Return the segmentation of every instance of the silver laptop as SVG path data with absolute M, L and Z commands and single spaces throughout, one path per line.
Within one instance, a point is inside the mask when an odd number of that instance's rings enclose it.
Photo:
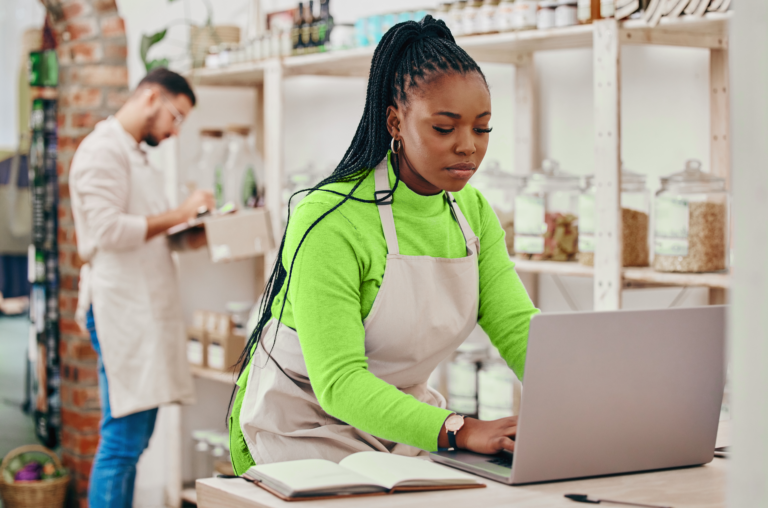
M 726 308 L 721 305 L 699 308 L 536 315 L 531 324 L 515 453 L 490 456 L 461 451 L 431 453 L 434 461 L 508 484 L 521 484 L 671 468 L 705 464 L 713 459 L 723 393 Z

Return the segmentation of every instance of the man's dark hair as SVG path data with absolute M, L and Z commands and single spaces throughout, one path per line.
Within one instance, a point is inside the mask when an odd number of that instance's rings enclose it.
M 181 94 L 185 95 L 190 101 L 193 107 L 196 103 L 196 97 L 187 80 L 182 76 L 165 68 L 155 68 L 149 72 L 138 84 L 137 89 L 143 86 L 154 84 L 160 86 L 167 92 L 175 97 Z

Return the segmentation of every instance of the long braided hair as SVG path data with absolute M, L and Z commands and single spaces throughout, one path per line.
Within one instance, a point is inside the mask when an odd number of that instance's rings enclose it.
M 244 371 L 251 360 L 266 325 L 273 318 L 272 305 L 285 283 L 286 291 L 277 321 L 275 336 L 281 321 L 293 270 L 293 266 L 303 242 L 312 229 L 322 220 L 349 200 L 371 203 L 387 202 L 394 193 L 400 180 L 399 167 L 395 165 L 396 182 L 391 191 L 377 199 L 367 200 L 352 196 L 373 169 L 387 154 L 391 139 L 386 123 L 388 106 L 393 105 L 407 105 L 407 91 L 440 75 L 451 73 L 465 74 L 476 73 L 485 78 L 479 66 L 465 51 L 458 46 L 444 22 L 428 15 L 420 22 L 408 21 L 395 25 L 383 36 L 374 53 L 370 70 L 364 112 L 353 139 L 343 158 L 332 174 L 310 189 L 299 190 L 291 199 L 298 193 L 321 191 L 340 195 L 343 199 L 313 222 L 301 238 L 288 269 L 284 266 L 282 258 L 286 234 L 282 238 L 274 268 L 266 286 L 259 310 L 259 321 L 240 356 L 240 375 Z M 356 182 L 348 195 L 322 187 L 328 184 L 342 182 Z M 290 222 L 290 199 L 288 206 L 289 213 L 286 231 Z

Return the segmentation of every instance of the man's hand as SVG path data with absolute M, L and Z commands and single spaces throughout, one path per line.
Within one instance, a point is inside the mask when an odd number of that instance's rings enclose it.
M 182 222 L 195 218 L 203 207 L 209 211 L 215 210 L 215 203 L 213 195 L 210 191 L 202 190 L 196 190 L 179 206 L 178 211 Z
M 513 452 L 515 447 L 515 438 L 517 430 L 518 417 L 514 416 L 491 421 L 483 421 L 465 417 L 463 427 L 456 433 L 456 443 L 458 448 L 484 454 L 495 454 L 503 450 Z M 444 425 L 439 438 L 439 447 L 448 447 L 448 440 Z

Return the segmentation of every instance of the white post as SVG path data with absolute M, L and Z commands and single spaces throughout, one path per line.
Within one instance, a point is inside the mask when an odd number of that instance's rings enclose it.
M 537 95 L 534 60 L 534 53 L 520 53 L 514 59 L 515 70 L 514 115 L 514 173 L 519 174 L 528 174 L 538 166 L 539 134 L 536 111 Z M 533 303 L 538 306 L 539 274 L 535 273 L 519 273 L 520 277 L 527 289 Z
M 266 207 L 271 216 L 273 231 L 277 246 L 283 233 L 282 220 L 282 194 L 283 188 L 284 138 L 283 128 L 284 124 L 283 83 L 283 68 L 280 59 L 274 59 L 268 63 L 264 72 L 263 100 L 264 122 L 265 192 Z M 276 251 L 264 257 L 268 274 L 276 255 Z
M 614 18 L 594 23 L 594 85 L 595 129 L 596 232 L 594 282 L 594 307 L 595 311 L 616 310 L 621 309 L 622 273 L 622 236 L 620 196 L 621 183 L 620 170 L 621 166 L 620 99 L 620 48 L 618 23 Z
M 731 40 L 733 71 L 732 77 L 733 121 L 733 206 L 735 230 L 734 242 L 739 251 L 735 270 L 730 324 L 731 372 L 733 455 L 728 493 L 728 507 L 768 507 L 768 398 L 766 394 L 768 387 L 768 323 L 766 311 L 768 303 L 768 266 L 765 261 L 768 250 L 768 229 L 760 224 L 759 217 L 768 216 L 768 91 L 768 3 L 763 0 L 740 1 L 732 22 Z

